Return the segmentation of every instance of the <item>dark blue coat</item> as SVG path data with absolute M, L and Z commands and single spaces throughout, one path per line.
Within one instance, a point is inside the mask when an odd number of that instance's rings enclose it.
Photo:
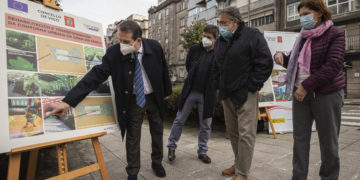
M 270 77 L 273 67 L 273 62 L 270 50 L 269 49 L 267 43 L 259 30 L 245 26 L 243 22 L 240 22 L 238 27 L 229 41 L 227 41 L 222 37 L 218 38 L 214 49 L 215 59 L 219 68 L 220 76 L 219 84 L 220 90 L 220 99 L 225 99 L 230 98 L 236 109 L 239 109 L 246 102 L 247 98 L 248 92 L 254 92 L 258 91 L 262 88 L 264 83 Z

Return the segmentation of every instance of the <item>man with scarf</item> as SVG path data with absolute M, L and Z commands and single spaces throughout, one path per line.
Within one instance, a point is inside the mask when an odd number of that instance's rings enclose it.
M 219 34 L 218 28 L 213 25 L 206 25 L 203 31 L 203 36 L 202 43 L 196 44 L 189 49 L 186 61 L 186 67 L 188 75 L 185 81 L 179 103 L 179 109 L 175 118 L 169 138 L 167 147 L 169 148 L 168 158 L 171 162 L 176 158 L 175 154 L 175 150 L 177 146 L 176 143 L 180 138 L 183 127 L 194 105 L 197 105 L 198 113 L 199 114 L 200 130 L 198 138 L 198 158 L 205 163 L 211 163 L 211 158 L 206 154 L 208 149 L 207 144 L 211 131 L 212 114 L 216 96 L 216 73 L 213 48 L 216 40 Z
M 262 87 L 264 83 L 269 77 L 272 71 L 273 63 L 270 51 L 262 34 L 257 29 L 248 27 L 244 23 L 241 19 L 240 14 L 238 9 L 233 7 L 229 7 L 220 11 L 218 23 L 221 36 L 217 41 L 214 48 L 215 58 L 219 68 L 220 78 L 220 92 L 219 96 L 223 104 L 226 127 L 229 135 L 235 158 L 234 165 L 228 169 L 223 170 L 223 175 L 235 175 L 234 180 L 246 180 L 249 174 L 253 155 L 258 121 L 258 92 Z

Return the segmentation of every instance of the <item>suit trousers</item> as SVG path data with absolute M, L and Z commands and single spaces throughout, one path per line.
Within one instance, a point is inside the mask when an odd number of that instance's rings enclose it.
M 127 123 L 126 142 L 126 151 L 127 163 L 126 170 L 129 175 L 135 175 L 139 173 L 140 167 L 140 149 L 141 129 L 143 120 L 146 112 L 147 117 L 149 121 L 150 131 L 152 143 L 151 142 L 152 149 L 151 158 L 153 163 L 157 164 L 161 164 L 163 157 L 163 121 L 160 114 L 159 108 L 157 104 L 156 99 L 154 94 L 146 95 L 146 104 L 144 108 L 140 108 L 136 103 L 136 97 L 134 94 L 130 99 L 130 118 Z

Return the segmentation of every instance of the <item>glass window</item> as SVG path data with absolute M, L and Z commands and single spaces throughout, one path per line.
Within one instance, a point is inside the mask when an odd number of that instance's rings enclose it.
M 328 0 L 328 4 L 329 6 L 332 5 L 336 4 L 336 0 Z
M 182 18 L 181 21 L 180 27 L 184 27 L 186 23 L 186 22 L 185 18 Z
M 185 9 L 185 2 L 182 2 L 181 7 L 180 9 L 183 10 Z
M 293 21 L 299 19 L 299 14 L 297 9 L 299 4 L 300 3 L 295 3 L 297 4 L 292 4 L 287 6 L 287 21 Z M 274 20 L 270 21 L 273 22 L 273 21 Z M 272 18 L 273 20 L 273 17 Z
M 333 15 L 338 14 L 349 12 L 355 10 L 354 4 L 355 0 L 325 0 L 325 1 L 328 6 L 330 10 Z
M 196 14 L 196 8 L 189 10 L 188 16 L 192 16 Z
M 185 58 L 185 52 L 182 50 L 180 53 L 180 60 L 184 60 Z
M 180 78 L 184 78 L 185 76 L 184 72 L 184 68 L 180 68 L 179 71 L 179 76 Z
M 160 12 L 158 15 L 158 19 L 161 20 L 161 16 L 162 16 Z
M 348 3 L 339 4 L 339 8 L 338 6 L 339 10 L 338 9 L 339 12 L 337 13 L 344 13 L 349 12 L 349 3 L 347 2 Z
M 217 5 L 216 0 L 211 0 L 207 2 L 206 8 L 211 8 Z
M 168 16 L 169 14 L 169 8 L 167 8 L 165 12 L 165 16 Z

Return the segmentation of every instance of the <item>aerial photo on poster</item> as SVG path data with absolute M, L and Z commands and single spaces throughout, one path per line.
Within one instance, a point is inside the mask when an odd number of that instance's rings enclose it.
M 44 119 L 44 124 L 45 132 L 47 133 L 62 132 L 66 131 L 75 130 L 75 123 L 73 110 L 74 109 L 70 108 L 66 115 L 60 118 L 54 115 L 47 117 L 49 118 Z M 44 117 L 50 112 L 53 110 L 53 106 L 57 103 L 61 102 L 62 98 L 52 98 L 54 99 L 48 98 L 43 98 L 42 100 Z
M 75 118 L 77 129 L 80 129 L 94 127 L 107 125 L 114 124 L 115 122 L 113 107 L 112 101 L 111 97 L 91 97 L 84 99 L 80 104 L 79 103 L 75 109 Z
M 24 99 L 8 99 L 9 113 L 9 125 L 10 139 L 12 139 L 33 136 L 43 134 L 43 125 L 41 105 L 41 100 L 38 98 L 28 98 Z
M 37 37 L 38 55 L 39 72 L 46 73 L 57 73 L 73 75 L 84 75 L 86 72 L 86 67 L 84 58 L 83 47 L 82 45 L 71 43 L 66 42 L 42 37 Z
M 36 52 L 35 37 L 36 36 L 9 30 L 6 30 L 6 36 L 7 68 L 10 69 L 16 70 L 33 71 L 37 71 L 37 61 Z

